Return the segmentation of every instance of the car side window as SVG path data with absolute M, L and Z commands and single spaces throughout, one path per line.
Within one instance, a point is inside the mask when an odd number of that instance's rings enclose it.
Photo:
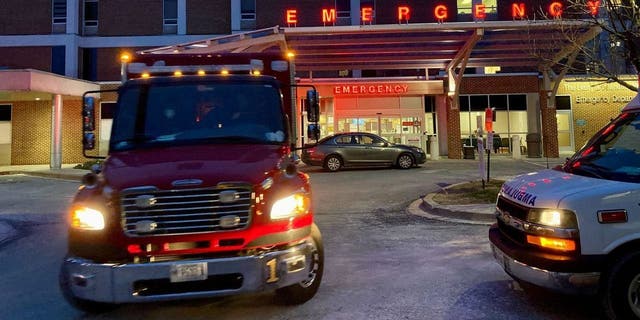
M 345 135 L 344 135 L 336 138 L 335 141 L 338 144 L 350 144 L 351 142 L 351 136 Z
M 367 135 L 363 135 L 361 139 L 361 142 L 362 144 L 371 145 L 375 142 L 373 138 L 373 137 Z

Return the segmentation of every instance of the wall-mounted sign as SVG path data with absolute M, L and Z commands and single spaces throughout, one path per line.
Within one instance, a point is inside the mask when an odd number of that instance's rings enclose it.
M 437 4 L 427 11 L 438 21 L 443 22 L 449 18 L 450 9 L 447 5 L 441 4 Z M 411 17 L 414 12 L 412 6 L 402 5 L 396 8 L 395 14 L 399 23 L 409 23 Z M 527 19 L 527 10 L 525 2 L 513 2 L 510 7 L 511 13 L 513 19 Z M 326 25 L 335 25 L 337 18 L 337 8 L 324 8 L 318 13 L 322 18 L 322 22 Z M 563 3 L 559 1 L 553 1 L 543 9 L 552 17 L 557 18 L 562 16 L 565 8 Z M 284 11 L 284 22 L 290 26 L 296 26 L 300 21 L 300 16 L 297 8 L 291 8 Z M 369 6 L 362 6 L 360 14 L 362 24 L 369 24 L 373 22 L 374 18 L 374 8 Z M 472 13 L 475 18 L 479 20 L 485 20 L 488 8 L 484 3 L 475 3 L 472 8 Z M 599 0 L 587 0 L 585 3 L 585 8 L 592 16 L 597 17 L 601 1 Z
M 404 94 L 408 93 L 409 89 L 409 85 L 400 83 L 390 83 L 388 84 L 353 84 L 337 85 L 333 86 L 333 91 L 334 95 L 370 95 L 393 94 Z

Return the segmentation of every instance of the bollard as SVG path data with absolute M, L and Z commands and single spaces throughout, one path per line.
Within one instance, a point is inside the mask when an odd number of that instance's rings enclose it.
M 520 141 L 520 137 L 517 135 L 515 135 L 511 137 L 511 141 L 512 157 L 514 159 L 521 159 Z
M 434 135 L 428 137 L 430 149 L 431 160 L 438 160 L 439 158 L 439 154 L 437 137 Z

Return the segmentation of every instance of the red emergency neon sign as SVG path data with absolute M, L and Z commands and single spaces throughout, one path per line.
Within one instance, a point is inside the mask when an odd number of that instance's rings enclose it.
M 336 10 L 334 9 L 322 9 L 322 19 L 323 23 L 327 24 L 328 23 L 335 23 L 336 19 Z
M 295 9 L 288 9 L 285 14 L 286 18 L 286 23 L 290 25 L 292 24 L 296 24 L 298 23 L 297 16 L 297 10 Z
M 515 1 L 511 3 L 511 17 L 514 19 L 521 19 L 527 17 L 527 8 L 525 2 Z M 436 4 L 431 12 L 436 21 L 441 22 L 449 18 L 450 8 L 444 4 Z M 408 23 L 413 13 L 411 7 L 406 5 L 396 6 L 396 12 L 398 23 Z M 565 5 L 560 1 L 552 1 L 545 10 L 552 18 L 560 18 L 564 11 Z M 324 8 L 320 11 L 323 24 L 335 24 L 337 17 L 337 8 Z M 299 21 L 298 10 L 294 8 L 286 9 L 284 17 L 286 24 L 291 25 L 296 25 Z M 481 2 L 473 5 L 473 17 L 480 20 L 486 19 L 487 15 L 487 6 Z M 362 23 L 371 23 L 375 20 L 374 11 L 372 7 L 362 7 L 360 14 Z M 586 0 L 585 5 L 587 10 L 591 15 L 596 16 L 602 4 L 602 0 Z
M 399 22 L 406 21 L 408 22 L 410 18 L 410 7 L 406 6 L 399 6 L 397 10 L 398 14 L 398 20 Z
M 369 7 L 363 7 L 361 10 L 361 19 L 363 23 L 372 22 L 373 20 L 373 8 Z
M 333 87 L 333 91 L 334 95 L 368 95 L 391 94 L 406 94 L 409 90 L 409 85 L 400 83 L 391 83 L 387 84 L 356 84 L 336 85 Z

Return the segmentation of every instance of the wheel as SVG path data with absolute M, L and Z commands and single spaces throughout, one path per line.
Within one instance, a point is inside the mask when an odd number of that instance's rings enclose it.
M 64 265 L 61 268 L 59 275 L 59 287 L 62 292 L 63 296 L 68 303 L 74 307 L 86 313 L 97 314 L 106 312 L 114 309 L 118 306 L 115 304 L 105 303 L 92 301 L 79 298 L 74 295 L 71 289 L 70 276 Z
M 601 284 L 602 284 L 600 295 L 606 317 L 610 319 L 640 319 L 640 253 L 632 253 L 619 260 L 607 271 Z
M 338 171 L 343 165 L 342 161 L 340 157 L 336 155 L 329 155 L 325 160 L 324 164 L 324 168 L 329 171 L 334 172 Z
M 413 157 L 410 155 L 405 153 L 403 154 L 402 154 L 398 157 L 397 162 L 398 167 L 402 169 L 408 169 L 412 167 L 413 167 L 414 163 Z
M 302 304 L 309 300 L 317 293 L 322 279 L 324 266 L 324 254 L 321 234 L 317 226 L 313 224 L 312 229 L 311 238 L 314 243 L 315 249 L 312 254 L 313 260 L 313 265 L 308 275 L 307 279 L 297 284 L 282 288 L 276 290 L 276 297 L 279 302 L 289 305 Z

